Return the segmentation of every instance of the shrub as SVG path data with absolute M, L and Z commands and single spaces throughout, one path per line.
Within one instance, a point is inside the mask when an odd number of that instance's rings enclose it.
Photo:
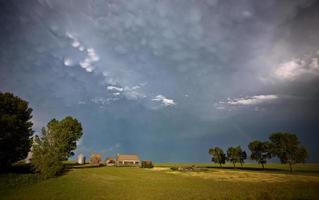
M 96 154 L 92 154 L 90 158 L 90 163 L 95 164 L 100 164 L 101 160 L 101 154 L 94 153 Z
M 152 161 L 146 160 L 147 161 L 142 161 L 142 162 L 141 165 L 142 163 L 141 167 L 144 168 L 153 168 L 154 167 Z
M 179 168 L 175 166 L 170 168 L 172 171 L 177 171 L 178 169 Z
M 37 139 L 37 143 L 33 146 L 33 151 L 32 149 L 33 154 L 32 159 L 32 164 L 36 172 L 39 172 L 43 178 L 47 179 L 48 178 L 53 177 L 61 173 L 63 169 L 63 164 L 61 160 L 61 158 L 57 152 L 55 151 L 53 146 L 48 144 L 47 140 L 43 140 Z

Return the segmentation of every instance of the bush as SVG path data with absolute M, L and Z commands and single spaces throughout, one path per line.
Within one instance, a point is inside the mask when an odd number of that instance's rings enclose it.
M 58 153 L 55 150 L 53 146 L 48 144 L 47 140 L 43 140 L 37 139 L 37 143 L 35 144 L 34 144 L 32 152 L 33 152 L 32 159 L 32 164 L 35 171 L 40 173 L 43 178 L 45 179 L 56 176 L 56 175 L 60 174 L 63 170 L 63 164 L 61 160 L 62 160 Z
M 153 168 L 154 167 L 152 161 L 146 160 L 148 161 L 142 161 L 142 162 L 141 165 L 142 163 L 141 167 L 144 168 Z
M 64 168 L 63 162 L 70 156 L 75 154 L 72 152 L 76 147 L 76 142 L 82 135 L 82 129 L 81 124 L 75 119 L 71 117 L 67 117 L 60 121 L 53 119 L 47 124 L 47 128 L 43 128 L 41 136 L 36 136 L 32 148 L 32 159 L 31 163 L 33 166 L 36 172 L 39 172 L 43 178 L 49 178 L 61 174 Z
M 175 166 L 170 168 L 172 171 L 177 171 L 179 168 Z
M 101 156 L 102 158 L 101 154 L 92 154 L 90 158 L 90 163 L 95 164 L 100 164 L 101 160 Z

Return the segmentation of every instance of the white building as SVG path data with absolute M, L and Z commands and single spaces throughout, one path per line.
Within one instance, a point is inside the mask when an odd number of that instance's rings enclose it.
M 141 166 L 141 161 L 138 155 L 125 155 L 117 154 L 116 159 L 115 157 L 115 162 L 116 166 Z
M 78 155 L 77 158 L 77 163 L 80 164 L 85 164 L 85 157 L 82 153 Z

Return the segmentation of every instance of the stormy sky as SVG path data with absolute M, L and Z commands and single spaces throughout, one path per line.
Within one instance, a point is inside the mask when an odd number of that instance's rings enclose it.
M 52 118 L 60 119 L 70 114 L 81 121 L 85 136 L 79 141 L 77 153 L 89 154 L 95 152 L 102 153 L 104 157 L 120 153 L 135 153 L 146 159 L 163 162 L 174 161 L 210 161 L 208 147 L 219 146 L 225 149 L 230 146 L 239 145 L 246 149 L 249 142 L 256 139 L 267 140 L 270 133 L 277 131 L 288 131 L 297 134 L 310 153 L 309 162 L 319 162 L 319 61 L 319 2 L 312 0 L 269 0 L 265 1 L 245 0 L 97 0 L 0 0 L 0 91 L 11 92 L 27 100 L 33 109 L 34 130 L 38 132 Z

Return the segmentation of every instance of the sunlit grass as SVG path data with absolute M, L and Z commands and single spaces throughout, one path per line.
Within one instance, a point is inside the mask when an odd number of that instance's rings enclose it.
M 301 172 L 293 174 L 286 172 L 281 172 L 245 170 L 240 170 L 211 168 L 206 172 L 173 172 L 168 167 L 164 167 L 152 169 L 135 168 L 97 167 L 87 165 L 80 168 L 73 168 L 61 176 L 43 181 L 36 181 L 29 177 L 36 176 L 30 173 L 27 179 L 32 180 L 28 183 L 23 181 L 26 177 L 22 174 L 9 175 L 5 174 L 0 175 L 0 199 L 166 199 L 255 199 L 318 199 L 319 195 L 319 173 L 307 173 Z M 173 166 L 195 164 L 199 166 L 203 166 L 207 164 L 187 163 L 170 163 L 169 166 Z M 6 181 L 14 179 L 14 185 L 5 185 Z M 309 169 L 318 168 L 318 165 L 309 165 Z M 301 169 L 307 169 L 308 165 L 304 165 Z M 281 165 L 275 165 L 272 167 L 277 167 Z M 158 166 L 163 166 L 163 164 L 158 164 Z

